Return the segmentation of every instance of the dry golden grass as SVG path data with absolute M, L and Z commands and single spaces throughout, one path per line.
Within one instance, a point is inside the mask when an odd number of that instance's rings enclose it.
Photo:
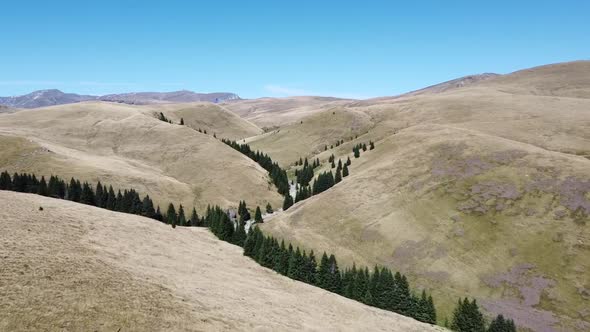
M 0 191 L 0 255 L 3 261 L 0 276 L 0 330 L 9 331 L 300 331 L 358 331 L 364 329 L 375 331 L 443 331 L 438 328 L 389 312 L 370 307 L 308 285 L 288 279 L 260 266 L 242 254 L 241 248 L 219 241 L 205 229 L 171 227 L 146 218 L 113 212 L 67 201 L 53 199 L 34 195 Z
M 211 135 L 215 134 L 220 138 L 228 138 L 234 140 L 245 138 L 261 134 L 262 130 L 252 123 L 242 118 L 236 114 L 221 107 L 216 104 L 200 103 L 166 104 L 149 105 L 142 108 L 155 112 L 163 112 L 167 118 L 172 120 L 175 123 L 179 123 L 182 117 L 186 125 L 196 130 L 200 129 L 205 130 Z
M 260 127 L 272 128 L 278 125 L 283 126 L 297 122 L 306 117 L 314 114 L 323 110 L 329 109 L 348 104 L 350 100 L 341 99 L 326 97 L 289 97 L 285 98 L 263 98 L 251 100 L 240 100 L 222 104 L 223 107 L 254 123 Z
M 181 203 L 187 208 L 197 207 L 202 210 L 207 204 L 234 205 L 245 198 L 250 206 L 264 205 L 268 202 L 277 207 L 282 201 L 275 188 L 270 184 L 267 172 L 254 162 L 211 136 L 202 134 L 185 126 L 173 125 L 154 119 L 144 107 L 98 102 L 89 102 L 22 111 L 0 116 L 0 144 L 12 146 L 11 150 L 0 152 L 0 169 L 22 172 L 34 172 L 38 175 L 56 174 L 67 179 L 72 176 L 95 183 L 99 180 L 116 188 L 134 188 L 143 194 L 149 194 L 163 207 L 170 202 Z M 19 142 L 17 147 L 12 142 Z
M 376 141 L 376 150 L 362 153 L 360 159 L 352 159 L 351 176 L 328 191 L 297 204 L 287 211 L 265 222 L 263 230 L 318 251 L 334 252 L 345 264 L 380 264 L 408 273 L 413 284 L 433 290 L 442 318 L 449 317 L 458 297 L 467 296 L 477 297 L 489 314 L 502 313 L 515 318 L 519 324 L 535 330 L 584 330 L 590 328 L 590 315 L 586 310 L 590 296 L 590 217 L 581 210 L 590 208 L 590 111 L 590 99 L 582 98 L 590 89 L 588 61 L 526 71 L 437 94 L 356 102 L 347 106 L 348 111 L 365 113 L 373 124 L 368 133 L 341 147 L 317 155 L 324 161 L 331 152 L 343 160 L 352 155 L 351 146 L 357 142 Z M 327 131 L 330 127 L 330 121 L 317 121 L 314 125 Z M 529 265 L 520 275 L 508 273 L 511 269 Z M 569 73 L 575 73 L 573 88 L 567 86 Z M 259 140 L 262 151 L 273 143 Z M 282 140 L 297 141 L 298 133 Z M 308 154 L 316 151 L 309 146 Z

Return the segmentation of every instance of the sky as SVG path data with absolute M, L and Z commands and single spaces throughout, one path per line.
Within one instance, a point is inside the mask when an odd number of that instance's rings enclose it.
M 172 91 L 185 89 L 200 92 L 233 92 L 245 98 L 317 95 L 351 98 L 364 98 L 395 95 L 462 76 L 486 72 L 505 73 L 549 63 L 590 59 L 590 1 L 503 1 L 373 1 L 289 0 L 263 1 L 109 1 L 21 1 L 4 1 L 0 7 L 0 96 L 18 95 L 41 89 L 56 88 L 66 92 L 96 95 L 137 91 Z

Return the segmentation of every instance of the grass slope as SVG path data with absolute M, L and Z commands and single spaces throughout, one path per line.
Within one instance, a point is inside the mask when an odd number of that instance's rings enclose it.
M 246 199 L 250 206 L 263 205 L 270 201 L 273 206 L 279 206 L 282 200 L 270 182 L 266 171 L 250 159 L 235 151 L 210 135 L 201 134 L 186 126 L 172 125 L 155 119 L 141 107 L 100 102 L 64 105 L 0 115 L 0 144 L 9 148 L 0 150 L 0 168 L 20 172 L 33 172 L 38 175 L 56 174 L 67 179 L 72 176 L 95 183 L 99 180 L 119 188 L 134 188 L 153 197 L 162 207 L 169 202 L 178 202 L 191 209 L 193 205 L 202 210 L 209 203 L 224 206 L 237 205 L 239 200 Z
M 439 331 L 443 330 L 393 313 L 375 309 L 314 287 L 288 279 L 260 266 L 242 255 L 241 248 L 217 240 L 206 229 L 186 228 L 173 229 L 155 221 L 136 216 L 118 213 L 61 200 L 34 195 L 0 191 L 0 253 L 3 258 L 0 276 L 0 330 L 20 331 L 39 330 L 78 331 L 82 330 L 219 331 L 356 331 L 369 328 L 373 331 Z
M 351 176 L 330 190 L 295 205 L 285 213 L 265 222 L 264 230 L 292 240 L 310 249 L 333 252 L 346 263 L 386 265 L 409 274 L 421 286 L 432 289 L 443 317 L 449 316 L 459 296 L 475 296 L 490 314 L 502 313 L 515 319 L 521 325 L 538 331 L 585 330 L 590 329 L 590 313 L 586 310 L 590 295 L 590 159 L 590 104 L 586 98 L 572 98 L 590 92 L 590 82 L 577 80 L 590 75 L 586 61 L 534 69 L 500 77 L 483 82 L 433 95 L 362 101 L 349 104 L 347 110 L 365 113 L 373 124 L 368 133 L 338 148 L 318 155 L 324 161 L 332 152 L 339 158 L 352 157 L 351 145 L 359 141 L 376 140 L 376 149 L 362 153 L 360 159 L 352 159 Z M 586 71 L 586 76 L 574 75 L 575 88 L 556 90 L 552 87 L 567 86 L 568 73 Z M 516 82 L 517 89 L 502 88 L 505 81 Z M 529 93 L 542 90 L 547 93 Z
M 164 113 L 166 117 L 175 123 L 179 123 L 182 117 L 186 125 L 196 130 L 200 129 L 205 130 L 211 135 L 215 134 L 220 138 L 228 138 L 234 140 L 253 136 L 261 134 L 262 130 L 252 123 L 242 118 L 236 114 L 221 107 L 216 104 L 208 103 L 186 103 L 182 104 L 163 104 L 146 106 L 145 108 L 151 110 Z

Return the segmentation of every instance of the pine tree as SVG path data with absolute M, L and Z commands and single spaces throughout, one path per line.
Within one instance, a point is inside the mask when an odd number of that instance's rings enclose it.
M 342 178 L 341 170 L 340 165 L 339 165 L 336 170 L 336 174 L 334 180 L 334 182 L 335 184 L 341 182 Z
M 365 151 L 367 150 L 367 146 L 366 143 L 363 143 L 362 146 L 362 150 Z
M 310 284 L 315 284 L 316 282 L 317 270 L 317 264 L 313 249 L 312 251 L 311 249 L 309 256 L 307 258 L 306 264 L 307 266 L 305 270 L 306 272 L 305 279 L 304 281 Z
M 85 181 L 82 187 L 82 191 L 80 197 L 80 202 L 84 204 L 91 205 L 95 205 L 95 202 L 94 193 L 90 185 L 86 182 Z
M 263 220 L 261 210 L 259 206 L 257 206 L 255 214 L 255 222 L 259 223 L 263 223 Z
M 266 208 L 267 215 L 268 214 L 272 214 L 274 212 L 270 203 L 267 203 Z
M 373 150 L 375 148 L 374 143 L 375 142 L 370 141 L 370 148 L 368 149 Z
M 193 206 L 192 212 L 190 218 L 190 226 L 196 227 L 194 226 L 200 226 L 199 217 L 197 213 L 195 208 Z
M 342 172 L 342 178 L 347 177 L 349 174 L 348 168 L 347 164 L 344 164 Z
M 355 146 L 353 149 L 354 156 L 355 158 L 359 158 L 360 156 L 360 150 L 358 146 Z
M 184 125 L 185 124 L 183 118 L 181 118 L 180 123 L 180 125 Z
M 45 180 L 44 176 L 42 176 L 40 182 L 39 181 L 38 192 L 36 192 L 40 195 L 44 196 L 48 196 L 48 189 L 47 184 Z
M 180 226 L 186 226 L 186 218 L 184 212 L 184 210 L 182 204 L 179 205 L 177 220 L 177 224 Z
M 453 314 L 453 319 L 451 325 L 451 329 L 455 331 L 462 332 L 485 332 L 485 324 L 482 313 L 480 312 L 475 299 L 471 303 L 466 297 L 463 301 L 459 300 L 458 304 Z
M 109 186 L 108 194 L 106 204 L 106 208 L 110 210 L 116 210 L 116 204 L 117 206 L 116 200 L 116 196 L 114 192 L 114 190 L 112 186 Z
M 373 305 L 373 297 L 369 289 L 368 288 L 363 297 L 363 298 L 362 302 L 367 305 Z
M 170 203 L 167 210 L 166 217 L 166 223 L 172 225 L 173 228 L 177 227 L 176 226 L 177 220 L 177 216 L 176 211 L 173 204 L 171 203 Z
M 351 165 L 351 162 L 350 157 L 347 157 L 346 165 L 349 166 Z
M 285 211 L 290 208 L 293 204 L 293 199 L 290 194 L 287 193 L 285 196 L 283 204 L 283 211 Z
M 0 174 L 0 190 L 12 190 L 12 181 L 10 176 L 8 172 L 5 171 Z
M 510 319 L 505 319 L 502 314 L 497 316 L 497 317 L 493 319 L 487 331 L 488 332 L 516 332 L 516 328 L 513 321 Z

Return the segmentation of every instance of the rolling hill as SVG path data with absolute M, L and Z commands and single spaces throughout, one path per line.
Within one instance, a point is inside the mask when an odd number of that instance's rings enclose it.
M 291 124 L 299 121 L 303 118 L 313 114 L 322 110 L 331 109 L 341 105 L 348 104 L 350 100 L 327 97 L 316 97 L 307 96 L 303 97 L 266 98 L 232 101 L 227 103 L 223 103 L 222 106 L 248 120 L 262 128 L 272 129 L 277 126 L 281 126 Z
M 412 281 L 433 291 L 442 317 L 449 316 L 458 298 L 467 294 L 476 297 L 489 315 L 501 313 L 514 318 L 519 325 L 537 331 L 583 330 L 590 328 L 590 316 L 585 308 L 590 298 L 590 233 L 588 226 L 590 215 L 590 104 L 585 96 L 590 90 L 590 62 L 575 62 L 535 68 L 489 79 L 441 92 L 352 102 L 344 107 L 348 112 L 363 113 L 371 125 L 367 134 L 317 155 L 313 146 L 307 149 L 309 155 L 319 157 L 327 171 L 325 160 L 333 153 L 338 158 L 352 158 L 351 175 L 329 190 L 295 205 L 287 211 L 265 222 L 263 230 L 320 252 L 324 250 L 335 253 L 349 264 L 380 264 L 409 273 Z M 375 150 L 363 152 L 358 160 L 351 156 L 352 145 L 371 140 L 376 142 Z M 300 139 L 300 132 L 281 138 L 285 146 Z M 330 121 L 315 121 L 314 128 L 330 128 Z M 273 157 L 272 143 L 260 140 L 263 152 L 266 144 Z M 312 117 L 302 119 L 303 124 L 312 121 Z
M 236 206 L 240 200 L 245 199 L 253 206 L 269 203 L 278 207 L 283 200 L 269 180 L 268 173 L 253 161 L 232 149 L 210 135 L 202 134 L 191 128 L 159 121 L 152 115 L 153 110 L 138 106 L 100 102 L 86 102 L 17 112 L 0 116 L 0 145 L 6 147 L 0 151 L 0 168 L 13 172 L 33 172 L 40 176 L 54 174 L 65 178 L 74 177 L 95 183 L 99 180 L 120 189 L 133 188 L 144 194 L 149 194 L 163 209 L 170 202 L 182 203 L 185 207 L 203 209 L 209 204 L 218 204 L 224 206 Z
M 0 278 L 0 307 L 3 313 L 0 317 L 0 329 L 14 331 L 47 330 L 78 331 L 82 330 L 219 331 L 247 330 L 252 331 L 356 331 L 369 328 L 373 331 L 440 331 L 444 330 L 394 313 L 376 309 L 308 285 L 288 279 L 260 266 L 242 254 L 241 248 L 217 240 L 208 230 L 201 228 L 172 228 L 149 219 L 105 210 L 76 203 L 28 194 L 0 191 L 0 239 L 3 262 Z
M 227 138 L 235 140 L 258 135 L 264 132 L 254 124 L 225 109 L 217 104 L 209 103 L 182 103 L 180 104 L 167 104 L 151 105 L 147 108 L 156 112 L 161 112 L 169 119 L 178 124 L 181 118 L 184 120 L 185 125 L 196 130 L 200 129 L 205 130 L 211 135 L 215 134 L 221 138 Z

